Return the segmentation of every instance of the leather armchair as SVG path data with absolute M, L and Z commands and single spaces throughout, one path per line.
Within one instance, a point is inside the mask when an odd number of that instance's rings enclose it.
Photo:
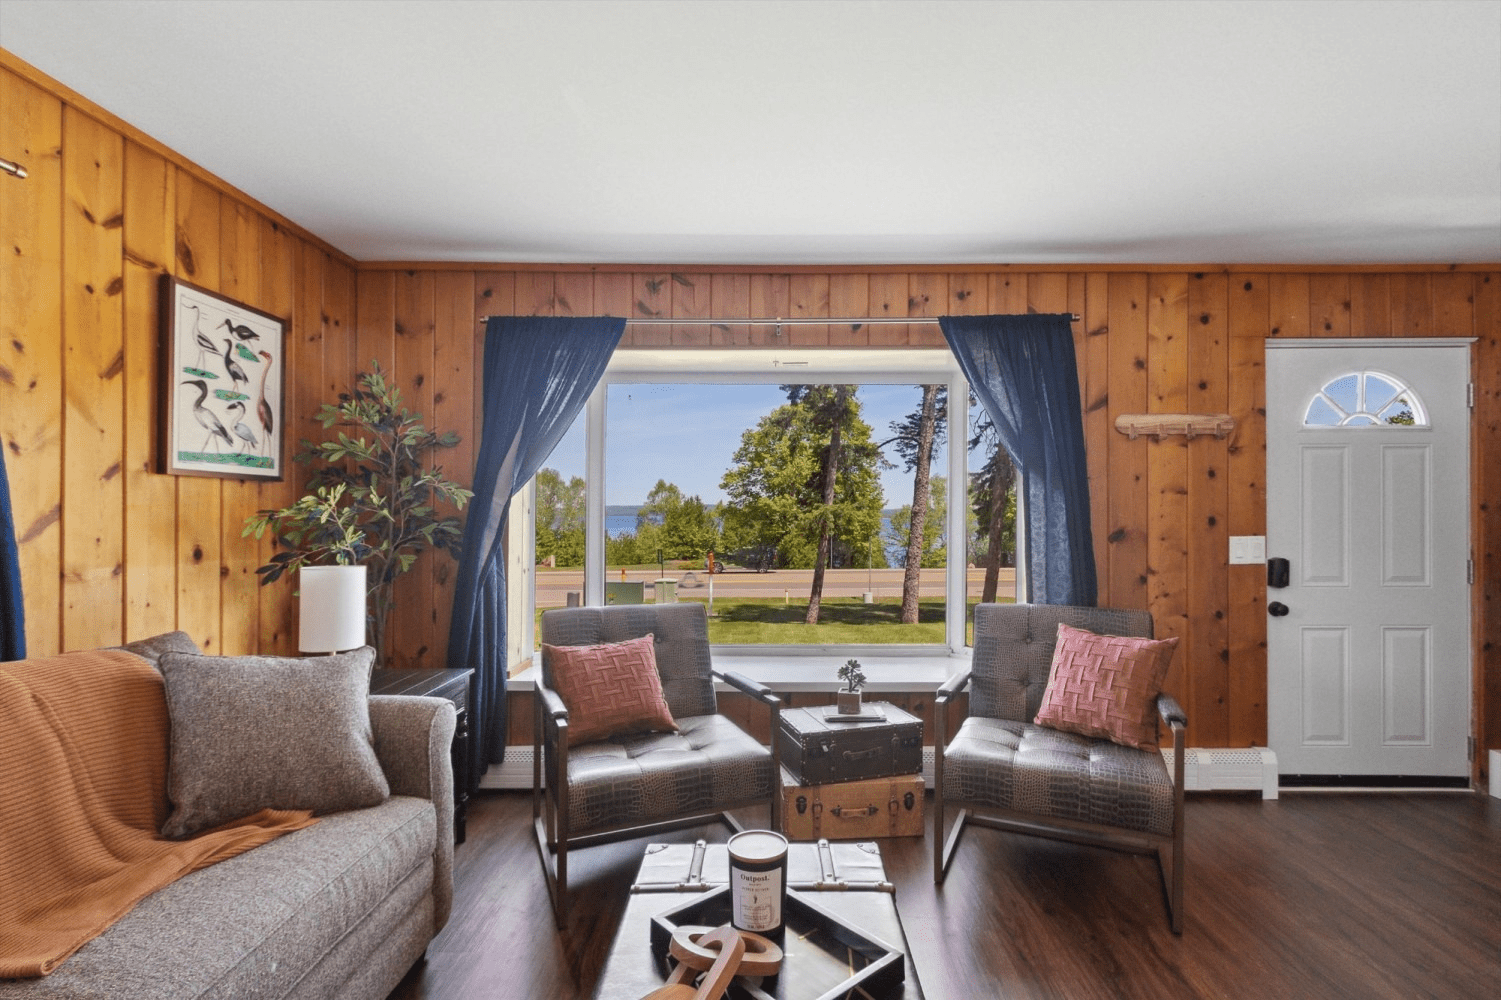
M 1111 635 L 1152 637 L 1153 625 L 1149 612 L 1045 605 L 980 604 L 975 610 L 973 664 L 940 688 L 935 699 L 934 879 L 942 883 L 966 823 L 1157 856 L 1162 873 L 1172 931 L 1182 931 L 1184 830 L 1184 713 L 1171 696 L 1160 695 L 1157 704 L 1159 715 L 1172 734 L 1173 764 L 1171 775 L 1162 754 L 1038 726 L 1034 721 L 1047 685 L 1059 623 Z M 964 689 L 970 689 L 969 714 L 950 741 L 945 730 L 949 703 Z M 945 811 L 951 804 L 962 808 L 945 840 Z
M 536 839 L 559 928 L 568 909 L 568 855 L 571 849 L 719 820 L 738 832 L 740 826 L 726 810 L 766 803 L 771 829 L 780 829 L 780 784 L 775 745 L 768 749 L 718 711 L 714 685 L 717 678 L 750 695 L 768 710 L 772 735 L 779 725 L 780 701 L 769 689 L 737 673 L 715 670 L 711 663 L 705 606 L 695 603 L 553 609 L 542 613 L 542 641 L 551 646 L 577 646 L 619 642 L 653 634 L 657 669 L 678 732 L 622 735 L 580 745 L 570 742 L 568 710 L 553 687 L 552 666 L 545 652 L 535 691 L 533 815 Z

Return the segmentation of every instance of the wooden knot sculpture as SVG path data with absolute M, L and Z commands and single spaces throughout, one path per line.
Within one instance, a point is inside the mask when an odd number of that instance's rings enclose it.
M 778 974 L 783 958 L 782 948 L 759 934 L 737 931 L 728 924 L 717 928 L 687 926 L 678 928 L 670 943 L 669 953 L 678 963 L 665 985 L 646 995 L 642 1000 L 719 1000 L 733 978 L 738 975 L 765 977 Z M 692 977 L 701 972 L 705 974 L 696 988 L 691 983 Z

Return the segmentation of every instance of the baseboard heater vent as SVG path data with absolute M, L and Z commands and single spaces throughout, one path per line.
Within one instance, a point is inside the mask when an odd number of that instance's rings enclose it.
M 478 783 L 478 788 L 492 790 L 504 790 L 531 789 L 533 780 L 533 753 L 531 745 L 506 747 L 501 763 L 491 765 Z
M 507 790 L 528 789 L 532 787 L 533 774 L 532 761 L 533 755 L 531 746 L 510 746 L 505 749 L 502 762 L 491 765 L 480 781 L 478 788 L 490 790 Z M 930 746 L 923 749 L 923 775 L 926 786 L 930 789 L 933 784 L 934 762 L 934 749 Z
M 1186 748 L 1184 766 L 1184 791 L 1227 791 L 1238 790 L 1261 791 L 1263 799 L 1278 799 L 1279 779 L 1275 753 L 1267 748 Z M 1171 772 L 1173 764 L 1171 748 L 1163 748 L 1162 753 Z
M 1285 774 L 1279 779 L 1283 788 L 1309 790 L 1460 790 L 1467 791 L 1471 788 L 1469 778 L 1465 776 L 1435 776 L 1388 774 L 1345 775 L 1335 774 Z

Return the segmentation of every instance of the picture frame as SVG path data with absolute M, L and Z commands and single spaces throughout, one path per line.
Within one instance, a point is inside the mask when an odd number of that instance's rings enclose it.
M 160 395 L 158 471 L 164 474 L 278 481 L 285 479 L 285 356 L 291 322 L 166 274 L 160 283 Z

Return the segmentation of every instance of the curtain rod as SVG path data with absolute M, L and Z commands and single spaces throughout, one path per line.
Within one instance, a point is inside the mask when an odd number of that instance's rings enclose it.
M 695 317 L 691 318 L 626 318 L 626 324 L 644 326 L 705 325 L 716 326 L 777 326 L 848 325 L 852 326 L 875 325 L 917 325 L 938 323 L 939 317 L 838 317 L 748 318 L 720 318 Z M 1076 314 L 1069 314 L 1072 322 L 1079 322 L 1081 318 Z M 494 317 L 483 316 L 481 322 Z

